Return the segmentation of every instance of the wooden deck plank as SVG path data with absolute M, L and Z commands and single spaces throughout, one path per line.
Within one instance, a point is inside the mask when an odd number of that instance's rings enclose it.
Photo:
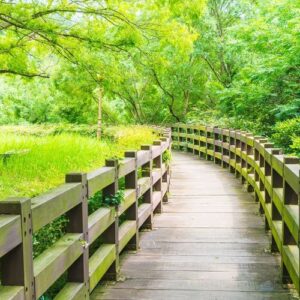
M 182 291 L 174 290 L 153 290 L 151 289 L 137 290 L 133 288 L 131 289 L 120 290 L 112 288 L 105 293 L 95 293 L 91 299 L 100 300 L 104 299 L 109 300 L 155 300 L 153 299 L 162 300 L 192 300 L 196 299 L 215 300 L 259 300 L 286 300 L 291 298 L 284 292 L 278 292 L 275 294 L 271 292 L 251 292 L 253 293 L 245 292 L 217 291 L 200 291 L 186 290 Z
M 282 290 L 281 285 L 272 281 L 265 281 L 259 282 L 255 280 L 248 280 L 216 279 L 210 280 L 212 279 L 193 280 L 189 279 L 187 280 L 179 279 L 181 280 L 171 279 L 143 279 L 137 278 L 139 279 L 128 279 L 122 282 L 118 283 L 118 289 L 130 289 L 133 287 L 138 290 L 146 289 L 149 290 L 169 290 L 178 291 L 182 290 L 203 291 L 220 291 L 243 292 L 268 292 L 273 291 Z
M 259 216 L 257 204 L 242 188 L 239 182 L 227 171 L 209 162 L 200 160 L 193 156 L 181 153 L 174 153 L 169 203 L 164 205 L 164 213 L 154 218 L 154 231 L 141 233 L 140 250 L 136 253 L 125 253 L 121 258 L 121 271 L 125 280 L 117 283 L 101 283 L 91 295 L 91 299 L 178 299 L 182 300 L 191 299 L 294 299 L 290 291 L 283 288 L 281 284 L 279 256 L 270 254 L 269 250 L 270 238 L 265 232 L 263 219 Z

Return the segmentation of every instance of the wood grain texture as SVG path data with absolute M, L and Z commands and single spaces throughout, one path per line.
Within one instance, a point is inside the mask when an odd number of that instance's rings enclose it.
M 249 194 L 243 191 L 239 181 L 225 170 L 209 162 L 201 160 L 194 156 L 187 154 L 174 152 L 173 156 L 172 173 L 169 202 L 163 205 L 163 214 L 155 216 L 153 231 L 141 233 L 140 250 L 136 253 L 124 253 L 121 259 L 121 271 L 125 281 L 116 282 L 105 282 L 98 286 L 91 295 L 91 299 L 195 299 L 293 299 L 292 292 L 282 287 L 280 276 L 280 260 L 278 255 L 274 255 L 269 252 L 270 238 L 264 230 L 264 223 L 258 212 L 258 206 Z

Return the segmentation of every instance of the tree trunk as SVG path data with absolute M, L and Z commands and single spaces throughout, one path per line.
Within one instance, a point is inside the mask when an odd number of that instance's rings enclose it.
M 102 93 L 102 89 L 100 87 L 99 91 L 98 100 L 98 115 L 97 132 L 97 139 L 99 140 L 101 139 L 102 131 L 102 95 L 103 97 Z

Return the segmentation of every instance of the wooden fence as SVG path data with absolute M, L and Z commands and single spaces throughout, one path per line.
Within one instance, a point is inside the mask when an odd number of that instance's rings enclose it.
M 140 227 L 152 228 L 153 213 L 161 212 L 163 201 L 167 201 L 170 177 L 168 165 L 163 162 L 163 154 L 171 149 L 171 131 L 155 128 L 162 138 L 151 145 L 142 146 L 141 151 L 130 151 L 125 153 L 125 158 L 121 160 L 106 160 L 106 166 L 87 174 L 75 173 L 66 175 L 66 183 L 46 193 L 32 199 L 8 199 L 0 202 L 0 242 L 1 276 L 0 299 L 37 299 L 45 293 L 54 282 L 67 272 L 67 282 L 54 299 L 88 299 L 90 294 L 100 280 L 104 277 L 108 279 L 117 279 L 119 272 L 119 255 L 125 249 L 138 249 Z M 68 220 L 66 234 L 37 257 L 33 259 L 33 235 L 45 226 L 61 216 L 66 216 Z M 102 207 L 88 215 L 88 199 L 101 190 L 103 197 L 114 195 L 119 191 L 118 184 L 122 177 L 125 181 L 124 200 L 118 207 Z M 119 218 L 122 214 L 122 223 L 119 224 Z M 93 246 L 93 254 L 88 252 Z
M 216 127 L 196 125 L 183 125 L 179 124 L 172 127 L 172 132 L 173 146 L 178 149 L 188 151 L 202 158 L 213 161 L 224 168 L 226 168 L 237 177 L 241 179 L 241 183 L 246 185 L 249 192 L 253 192 L 255 196 L 255 200 L 259 203 L 260 213 L 265 215 L 266 230 L 270 230 L 272 234 L 271 250 L 275 252 L 280 252 L 282 264 L 282 278 L 285 283 L 292 281 L 299 293 L 299 247 L 300 233 L 299 228 L 300 170 L 299 159 L 295 157 L 284 156 L 282 150 L 277 148 L 264 137 L 254 136 L 250 133 L 235 130 L 223 129 Z

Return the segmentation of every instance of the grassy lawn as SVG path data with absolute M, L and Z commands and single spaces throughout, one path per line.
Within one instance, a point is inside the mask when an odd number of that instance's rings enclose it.
M 125 150 L 139 149 L 141 144 L 152 143 L 156 137 L 149 128 L 140 126 L 126 127 L 114 127 L 106 130 L 106 137 L 99 141 L 92 136 L 89 131 L 81 130 L 80 134 L 75 131 L 66 130 L 66 132 L 60 127 L 59 131 L 51 127 L 43 128 L 38 126 L 30 127 L 10 127 L 0 127 L 0 153 L 4 153 L 12 150 L 29 150 L 25 154 L 13 156 L 4 161 L 0 158 L 0 200 L 10 196 L 19 196 L 32 197 L 37 195 L 64 182 L 64 177 L 66 173 L 76 171 L 87 172 L 100 167 L 104 165 L 105 159 L 115 157 L 122 157 Z

